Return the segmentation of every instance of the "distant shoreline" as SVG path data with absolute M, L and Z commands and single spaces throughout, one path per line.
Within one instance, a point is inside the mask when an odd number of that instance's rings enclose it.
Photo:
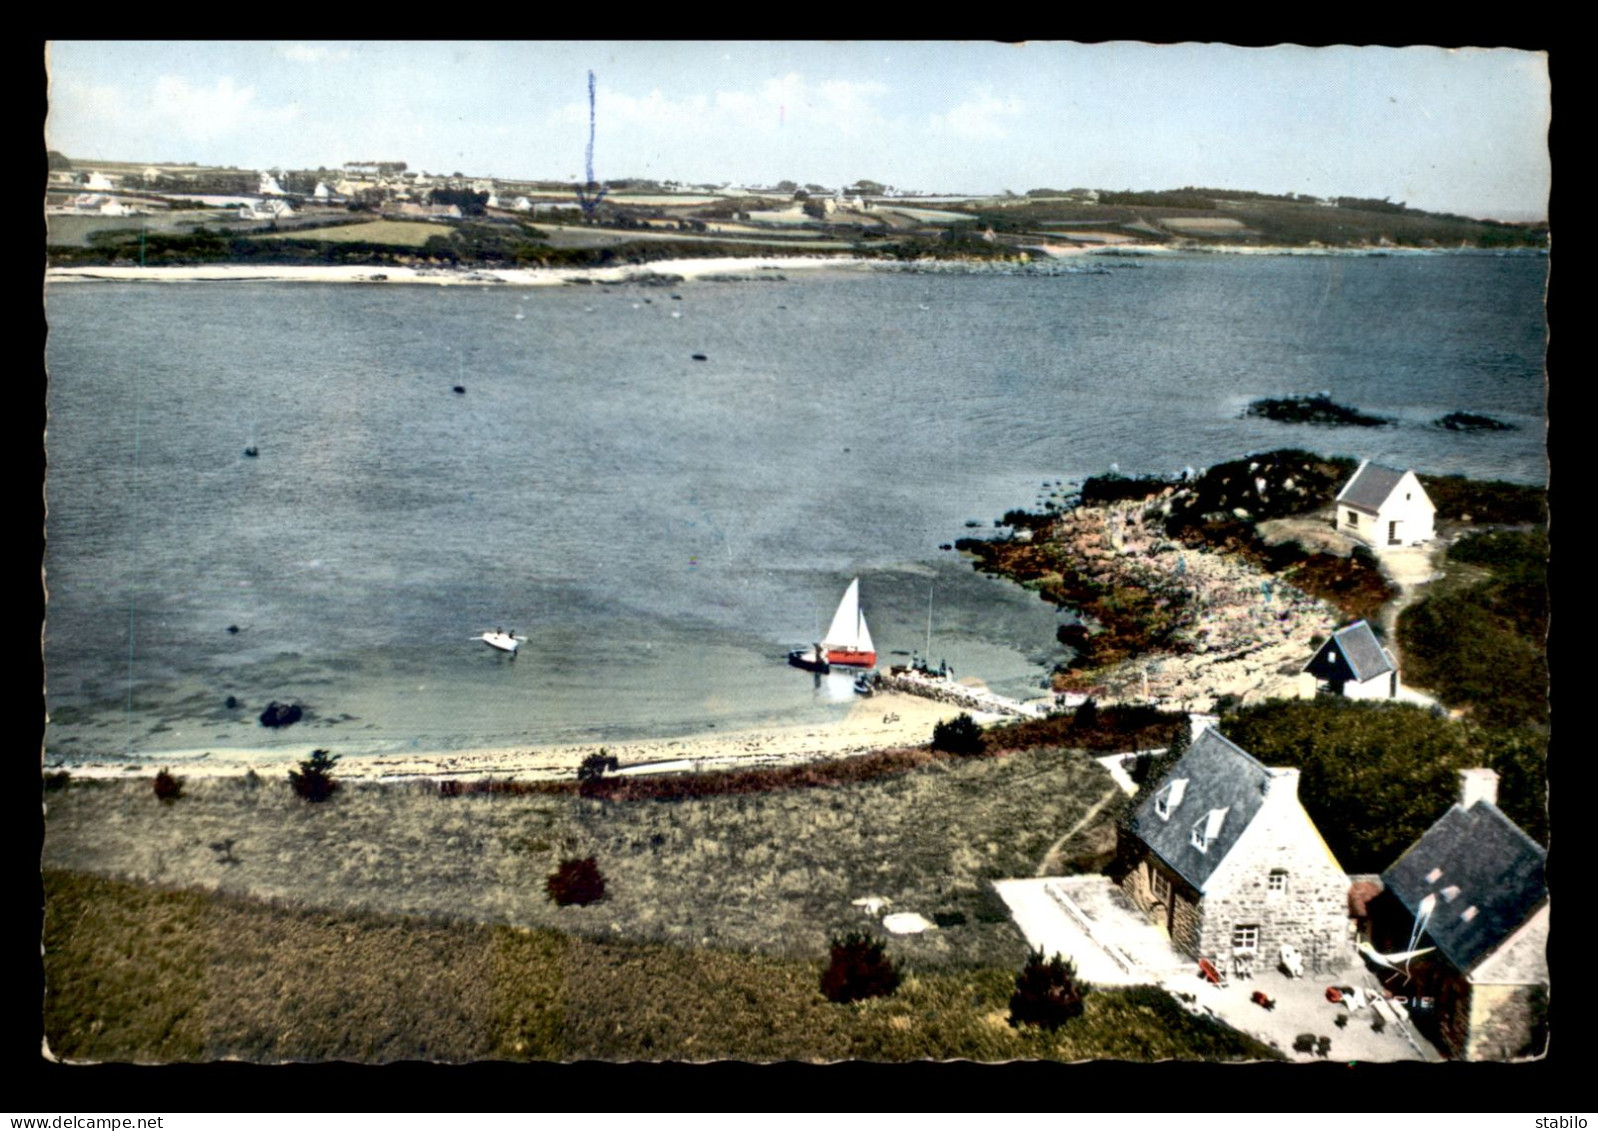
M 1087 257 L 1097 260 L 1132 260 L 1178 256 L 1397 257 L 1451 255 L 1490 256 L 1547 255 L 1546 249 L 1487 251 L 1479 249 L 1302 247 L 1147 246 L 1136 248 L 1075 248 L 1021 262 L 935 258 L 904 261 L 853 256 L 740 256 L 676 259 L 607 267 L 531 268 L 467 268 L 451 269 L 401 266 L 221 264 L 147 267 L 95 266 L 46 268 L 45 282 L 299 282 L 359 284 L 557 286 L 590 283 L 623 283 L 670 276 L 686 280 L 757 271 L 843 270 L 850 271 L 984 273 L 1047 273 L 1051 264 Z

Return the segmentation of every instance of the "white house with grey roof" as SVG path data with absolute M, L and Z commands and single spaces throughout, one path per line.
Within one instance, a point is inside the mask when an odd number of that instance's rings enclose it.
M 1353 476 L 1336 497 L 1336 529 L 1378 549 L 1414 545 L 1431 541 L 1435 535 L 1434 521 L 1436 509 L 1412 469 L 1401 471 L 1366 461 L 1361 463 Z
M 1498 775 L 1490 769 L 1463 770 L 1460 799 L 1382 875 L 1384 891 L 1371 902 L 1373 942 L 1381 953 L 1423 951 L 1414 957 L 1380 970 L 1389 988 L 1422 1006 L 1411 1011 L 1419 1027 L 1458 1058 L 1502 1060 L 1538 1054 L 1543 1046 L 1549 981 L 1547 953 L 1549 914 L 1545 851 L 1496 806 Z
M 1300 698 L 1310 698 L 1317 694 L 1337 695 L 1358 699 L 1390 699 L 1399 697 L 1398 667 L 1392 653 L 1382 645 L 1367 622 L 1360 620 L 1336 631 L 1318 650 L 1302 671 Z
M 1354 956 L 1348 911 L 1349 880 L 1298 800 L 1299 770 L 1267 767 L 1210 727 L 1194 739 L 1189 749 L 1141 801 L 1121 834 L 1122 892 L 1168 934 L 1174 946 L 1196 958 L 1209 958 L 1230 967 L 1275 967 L 1284 945 L 1295 947 L 1315 971 L 1341 970 Z

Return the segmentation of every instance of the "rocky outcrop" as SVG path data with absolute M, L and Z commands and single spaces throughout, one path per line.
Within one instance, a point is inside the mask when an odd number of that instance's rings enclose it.
M 262 713 L 259 718 L 261 725 L 274 728 L 288 726 L 300 720 L 303 714 L 301 706 L 297 704 L 288 704 L 272 701 Z

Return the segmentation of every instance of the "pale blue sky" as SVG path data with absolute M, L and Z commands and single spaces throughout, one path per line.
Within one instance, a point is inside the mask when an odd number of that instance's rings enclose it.
M 108 42 L 52 42 L 49 144 L 74 158 L 281 167 L 336 167 L 353 160 L 400 160 L 431 173 L 580 180 L 588 136 L 587 71 L 597 75 L 596 176 L 761 183 L 785 179 L 834 185 L 865 177 L 919 191 L 978 192 L 1076 187 L 1158 189 L 1184 185 L 1385 198 L 1430 210 L 1509 219 L 1544 218 L 1551 179 L 1547 140 L 1551 95 L 1544 55 L 1507 49 L 1229 47 L 1220 45 L 912 43 Z

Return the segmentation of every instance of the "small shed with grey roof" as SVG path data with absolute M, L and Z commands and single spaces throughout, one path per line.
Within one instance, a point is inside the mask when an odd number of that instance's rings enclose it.
M 1121 834 L 1119 883 L 1127 897 L 1168 933 L 1174 945 L 1196 958 L 1210 958 L 1246 972 L 1258 962 L 1275 967 L 1284 945 L 1296 948 L 1315 971 L 1342 969 L 1352 956 L 1347 907 L 1348 879 L 1297 799 L 1298 769 L 1268 768 L 1211 727 L 1194 739 L 1190 748 L 1139 803 Z
M 1435 535 L 1435 507 L 1412 470 L 1399 470 L 1367 461 L 1361 463 L 1353 476 L 1335 498 L 1336 528 L 1376 548 L 1416 545 L 1431 541 Z
M 1463 1059 L 1507 1059 L 1536 1054 L 1543 1044 L 1548 987 L 1547 944 L 1549 897 L 1545 876 L 1546 852 L 1496 806 L 1497 775 L 1489 769 L 1464 770 L 1461 798 L 1382 875 L 1383 894 L 1371 902 L 1374 942 L 1385 953 L 1431 949 L 1385 974 L 1390 987 L 1428 1005 L 1414 1014 L 1417 1024 L 1441 1046 Z
M 1317 651 L 1301 673 L 1309 685 L 1303 694 L 1307 697 L 1316 694 L 1338 695 L 1356 699 L 1395 698 L 1398 693 L 1398 668 L 1392 653 L 1383 646 L 1368 623 L 1361 620 L 1337 630 Z

